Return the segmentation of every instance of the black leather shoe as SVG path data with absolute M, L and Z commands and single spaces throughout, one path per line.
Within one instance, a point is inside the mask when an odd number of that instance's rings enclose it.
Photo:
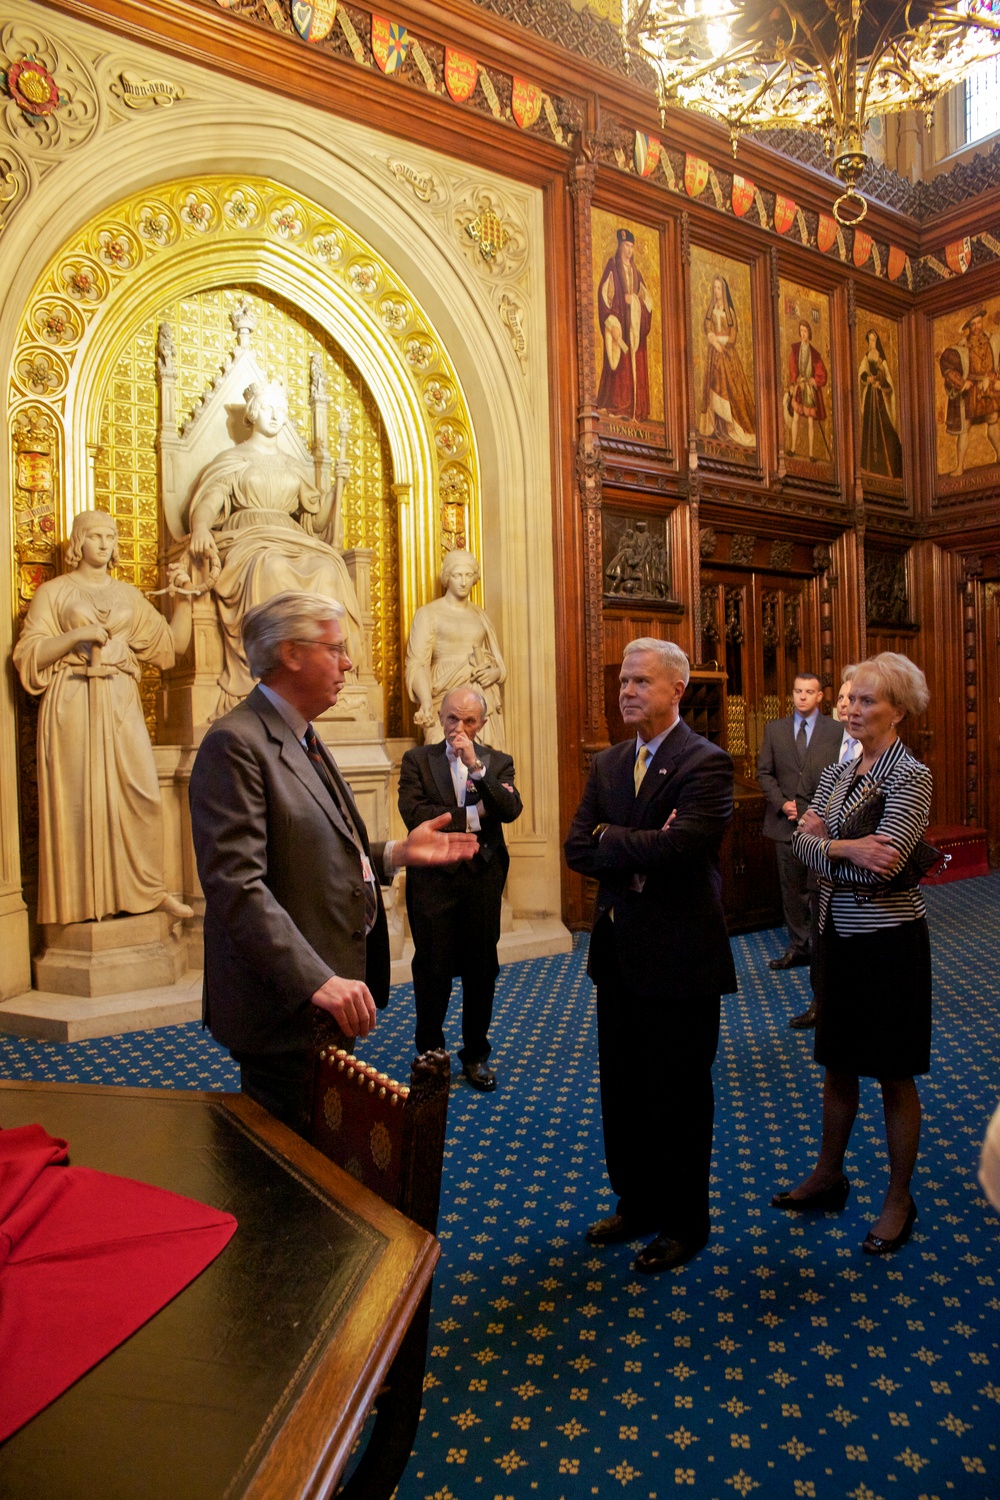
M 778 958 L 768 960 L 768 967 L 773 971 L 778 971 L 800 966 L 808 966 L 810 962 L 809 954 L 799 951 L 788 950 Z
M 883 1255 L 892 1253 L 900 1248 L 909 1238 L 917 1217 L 916 1203 L 911 1199 L 910 1206 L 903 1227 L 897 1236 L 888 1239 L 877 1236 L 873 1233 L 869 1232 L 861 1247 L 864 1252 L 871 1255 Z
M 704 1247 L 705 1241 L 693 1243 L 680 1242 L 667 1235 L 661 1233 L 637 1255 L 633 1263 L 633 1270 L 645 1274 L 657 1274 L 681 1266 L 696 1255 Z
M 789 1019 L 789 1024 L 792 1028 L 799 1029 L 807 1029 L 815 1027 L 817 1018 L 816 1006 L 815 1001 L 812 1001 L 806 1011 Z
M 478 1062 L 463 1064 L 463 1074 L 473 1088 L 483 1092 L 491 1092 L 495 1090 L 497 1085 L 496 1073 L 482 1062 Z
M 845 1206 L 850 1190 L 850 1182 L 845 1176 L 841 1181 L 826 1189 L 796 1198 L 789 1192 L 779 1193 L 772 1198 L 771 1207 L 794 1212 L 824 1211 L 841 1212 Z
M 595 1245 L 622 1243 L 636 1238 L 649 1231 L 649 1226 L 615 1213 L 599 1220 L 588 1228 L 585 1236 L 588 1242 Z

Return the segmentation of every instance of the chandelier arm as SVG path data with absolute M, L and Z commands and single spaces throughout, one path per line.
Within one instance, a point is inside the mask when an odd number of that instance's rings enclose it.
M 805 18 L 795 14 L 786 0 L 780 0 L 781 7 L 785 12 L 792 24 L 792 38 L 786 51 L 791 52 L 795 45 L 795 33 L 799 28 L 803 31 L 819 65 L 812 67 L 809 71 L 822 74 L 825 80 L 827 96 L 834 110 L 834 123 L 839 130 L 843 128 L 841 116 L 842 112 L 834 62 L 812 27 Z M 838 43 L 840 40 L 840 32 L 838 28 Z
M 858 131 L 863 135 L 866 116 L 868 95 L 878 67 L 882 65 L 886 53 L 889 49 L 892 33 L 901 14 L 905 14 L 907 27 L 909 27 L 910 0 L 903 0 L 894 7 L 884 25 L 873 48 L 865 69 L 856 108 Z

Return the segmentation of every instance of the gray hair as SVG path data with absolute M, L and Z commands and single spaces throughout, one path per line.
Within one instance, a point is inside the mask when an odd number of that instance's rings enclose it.
M 623 660 L 631 654 L 639 652 L 649 652 L 658 656 L 663 669 L 671 674 L 674 679 L 680 679 L 686 686 L 690 678 L 690 663 L 688 657 L 676 643 L 659 638 L 638 638 L 628 643 L 623 652 Z
M 488 704 L 483 694 L 471 684 L 465 684 L 449 690 L 443 697 L 439 712 L 444 715 L 446 705 L 450 699 L 460 694 L 467 694 L 477 700 L 480 706 L 483 721 L 488 717 Z
M 855 675 L 859 668 L 858 664 L 849 664 L 844 666 L 841 673 L 840 686 L 842 687 L 846 684 L 852 682 Z
M 470 565 L 475 568 L 477 582 L 481 575 L 481 569 L 478 561 L 470 551 L 463 549 L 455 549 L 446 553 L 441 565 L 439 578 L 442 587 L 446 587 L 448 579 L 455 568 L 462 565 Z
M 91 524 L 95 519 L 108 525 L 116 530 L 116 538 L 109 560 L 109 567 L 114 568 L 120 565 L 119 543 L 117 536 L 117 525 L 114 519 L 109 513 L 98 510 L 89 510 L 77 514 L 73 519 L 70 539 L 66 549 L 65 560 L 66 567 L 71 570 L 77 568 L 82 560 L 82 542 Z
M 858 664 L 852 684 L 856 686 L 857 679 L 862 677 L 873 678 L 884 697 L 893 707 L 908 716 L 920 714 L 927 708 L 930 696 L 924 673 L 907 656 L 894 652 L 883 652 Z
M 280 647 L 286 640 L 319 640 L 318 627 L 345 617 L 346 611 L 337 600 L 321 594 L 301 591 L 284 591 L 255 606 L 247 612 L 242 624 L 242 642 L 252 676 L 265 681 L 281 664 Z

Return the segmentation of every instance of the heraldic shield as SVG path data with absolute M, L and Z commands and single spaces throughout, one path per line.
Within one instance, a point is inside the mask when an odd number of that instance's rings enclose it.
M 824 253 L 830 249 L 836 240 L 837 236 L 837 225 L 832 216 L 820 212 L 818 221 L 817 234 L 817 244 L 820 251 Z
M 647 177 L 651 176 L 660 158 L 661 144 L 659 138 L 637 131 L 635 135 L 633 156 L 636 170 L 641 177 Z
M 447 90 L 453 101 L 461 103 L 468 99 L 475 90 L 478 79 L 478 65 L 476 59 L 469 55 L 451 48 L 446 48 L 444 73 Z
M 685 188 L 688 195 L 693 198 L 699 196 L 707 185 L 709 173 L 709 165 L 707 161 L 687 154 L 685 164 Z
M 900 247 L 890 245 L 887 266 L 888 275 L 890 280 L 894 281 L 899 278 L 905 268 L 907 256 L 905 251 Z
M 866 232 L 856 229 L 854 233 L 853 254 L 853 262 L 857 268 L 864 268 L 871 254 L 873 243 L 872 236 Z
M 410 39 L 406 27 L 373 13 L 371 24 L 371 45 L 373 54 L 379 67 L 388 77 L 401 71 L 410 47 Z
M 956 274 L 965 274 L 971 265 L 972 253 L 971 241 L 969 235 L 964 238 L 951 242 L 945 246 L 945 257 L 948 267 Z
M 511 110 L 516 122 L 521 129 L 529 129 L 537 120 L 541 111 L 542 99 L 542 91 L 540 87 L 514 76 L 512 82 Z
M 780 234 L 785 234 L 791 226 L 795 219 L 797 211 L 797 206 L 794 201 L 781 195 L 777 195 L 775 200 L 774 219 L 775 230 Z
M 337 0 L 312 0 L 312 4 L 304 0 L 292 0 L 292 20 L 298 34 L 304 41 L 315 43 L 322 41 L 330 34 L 336 18 Z
M 738 217 L 743 217 L 747 212 L 754 202 L 755 186 L 753 182 L 737 174 L 733 175 L 731 198 L 734 214 Z

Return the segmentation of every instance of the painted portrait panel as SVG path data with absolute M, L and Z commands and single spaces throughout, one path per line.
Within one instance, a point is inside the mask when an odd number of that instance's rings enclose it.
M 779 312 L 781 401 L 781 438 L 789 470 L 827 480 L 835 477 L 833 403 L 831 384 L 831 312 L 829 295 L 782 278 L 779 285 Z
M 933 321 L 933 342 L 936 382 L 937 474 L 961 477 L 966 471 L 1000 463 L 1000 297 L 973 302 Z
M 696 441 L 699 453 L 754 464 L 757 460 L 757 414 L 750 271 L 749 266 L 698 246 L 691 246 L 690 279 L 691 296 L 690 319 L 693 360 Z
M 898 321 L 860 308 L 857 313 L 855 350 L 857 359 L 858 409 L 861 433 L 860 468 L 865 475 L 883 481 L 892 481 L 891 489 L 901 485 L 903 474 L 903 459 L 900 390 L 900 338 Z
M 665 438 L 661 293 L 660 238 L 656 230 L 594 208 L 592 215 L 597 402 L 602 435 L 661 446 Z

